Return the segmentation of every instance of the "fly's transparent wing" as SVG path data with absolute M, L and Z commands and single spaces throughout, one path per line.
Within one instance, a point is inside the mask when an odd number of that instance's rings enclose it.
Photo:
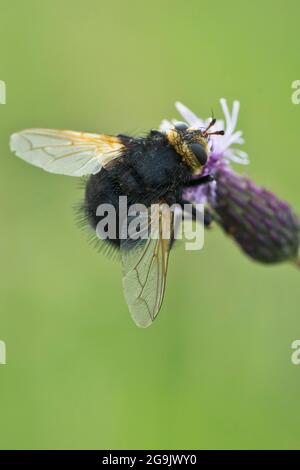
M 132 245 L 132 240 L 125 239 L 121 241 L 121 251 L 123 270 L 123 285 L 125 297 L 132 317 L 136 324 L 140 327 L 146 327 L 150 326 L 158 314 L 162 304 L 165 289 L 170 245 L 170 241 L 173 235 L 173 214 L 168 206 L 160 204 L 156 206 L 156 210 L 152 207 L 145 215 L 148 223 L 142 224 L 144 232 L 151 235 L 148 238 L 144 239 L 141 238 Z
M 40 167 L 49 172 L 73 176 L 80 176 L 97 173 L 104 166 L 114 158 L 118 157 L 123 147 L 122 143 L 118 137 L 96 134 L 64 130 L 46 129 L 29 129 L 18 132 L 12 135 L 10 141 L 10 148 L 19 157 L 31 164 Z

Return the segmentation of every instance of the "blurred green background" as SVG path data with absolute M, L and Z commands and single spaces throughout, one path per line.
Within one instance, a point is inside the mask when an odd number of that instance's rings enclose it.
M 111 133 L 128 132 L 138 133 L 158 125 L 162 118 L 175 117 L 174 101 L 180 100 L 202 116 L 209 116 L 213 107 L 216 117 L 221 117 L 219 98 L 239 99 L 241 103 L 239 126 L 244 132 L 251 165 L 247 170 L 257 183 L 267 186 L 300 210 L 299 178 L 300 166 L 299 131 L 300 107 L 291 103 L 291 82 L 299 78 L 299 24 L 300 6 L 297 0 L 213 1 L 120 1 L 78 0 L 16 1 L 0 0 L 1 20 L 0 43 L 0 78 L 7 84 L 7 105 L 0 105 L 0 145 L 1 151 L 0 194 L 1 220 L 0 338 L 7 344 L 7 365 L 0 367 L 0 448 L 204 449 L 227 448 L 299 448 L 300 420 L 300 366 L 291 365 L 291 342 L 300 338 L 300 272 L 288 265 L 265 267 L 251 262 L 216 228 L 206 235 L 205 249 L 200 252 L 186 252 L 181 245 L 171 255 L 165 301 L 158 319 L 148 330 L 139 330 L 131 320 L 123 297 L 119 264 L 99 254 L 88 245 L 86 237 L 75 225 L 73 206 L 81 200 L 82 194 L 76 179 L 48 174 L 17 159 L 8 150 L 9 135 L 17 130 L 30 127 L 50 127 Z

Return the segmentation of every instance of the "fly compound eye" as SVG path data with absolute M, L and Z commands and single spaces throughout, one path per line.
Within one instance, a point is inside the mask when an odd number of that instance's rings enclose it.
M 175 123 L 175 129 L 181 131 L 186 131 L 188 129 L 188 125 L 186 123 L 178 121 L 178 122 Z
M 206 164 L 208 156 L 207 157 L 207 153 L 202 145 L 198 143 L 192 143 L 191 145 L 190 143 L 190 148 L 193 153 L 201 165 L 203 166 Z

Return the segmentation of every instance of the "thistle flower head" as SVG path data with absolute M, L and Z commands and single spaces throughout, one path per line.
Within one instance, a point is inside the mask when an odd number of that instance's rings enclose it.
M 241 131 L 236 131 L 238 116 L 240 105 L 238 101 L 233 102 L 232 112 L 229 109 L 226 101 L 223 97 L 220 101 L 225 120 L 218 119 L 214 127 L 216 129 L 224 130 L 224 135 L 211 135 L 209 139 L 210 154 L 206 165 L 203 170 L 203 175 L 210 174 L 214 176 L 216 172 L 220 167 L 225 168 L 229 166 L 232 161 L 246 166 L 249 162 L 247 153 L 234 146 L 245 143 Z M 189 200 L 205 204 L 209 198 L 213 197 L 216 187 L 216 182 L 214 181 L 207 185 L 196 187 L 186 190 L 184 197 Z M 182 103 L 176 101 L 175 106 L 182 117 L 190 127 L 199 128 L 206 128 L 211 120 L 211 118 L 206 119 L 202 119 L 197 116 Z M 165 132 L 177 122 L 174 118 L 173 121 L 163 120 L 160 126 L 160 131 Z
M 242 176 L 228 168 L 218 169 L 215 176 L 217 181 L 214 200 L 210 202 L 214 210 L 216 220 L 226 233 L 233 237 L 245 253 L 257 261 L 265 263 L 274 263 L 289 260 L 297 262 L 300 239 L 300 225 L 299 220 L 289 205 L 280 199 L 273 193 L 257 185 L 246 176 Z
M 225 120 L 217 120 L 215 129 L 224 129 L 224 136 L 211 136 L 209 158 L 203 170 L 203 175 L 209 174 L 215 177 L 214 181 L 207 184 L 186 189 L 183 197 L 189 201 L 205 204 L 212 210 L 214 218 L 227 234 L 231 235 L 243 251 L 255 260 L 267 263 L 273 263 L 288 260 L 294 260 L 299 266 L 300 221 L 288 204 L 280 199 L 273 193 L 258 186 L 248 178 L 235 172 L 231 167 L 231 163 L 248 164 L 248 155 L 236 146 L 244 143 L 242 132 L 236 129 L 239 109 L 239 101 L 234 101 L 231 113 L 225 99 L 220 100 Z M 189 126 L 202 128 L 208 125 L 209 119 L 205 120 L 201 119 L 181 103 L 177 102 L 175 107 Z M 160 130 L 165 131 L 175 124 L 175 120 L 170 121 L 164 120 L 161 124 Z

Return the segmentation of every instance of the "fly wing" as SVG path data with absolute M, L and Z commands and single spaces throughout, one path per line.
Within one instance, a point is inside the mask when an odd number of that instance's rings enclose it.
M 147 212 L 145 216 L 149 221 L 149 225 L 145 222 L 144 227 L 148 225 L 147 229 L 148 239 L 141 239 L 132 247 L 131 242 L 126 239 L 121 241 L 121 252 L 123 268 L 123 285 L 125 297 L 132 317 L 136 324 L 140 327 L 146 327 L 150 326 L 157 316 L 160 310 L 164 296 L 170 247 L 170 243 L 173 233 L 173 214 L 168 206 L 164 205 L 157 205 L 156 213 L 152 210 Z
M 121 141 L 118 137 L 74 131 L 49 129 L 28 129 L 19 132 L 12 135 L 10 141 L 10 148 L 17 156 L 31 164 L 40 167 L 49 172 L 73 176 L 80 176 L 97 173 L 104 166 L 113 159 L 118 157 L 124 147 Z

